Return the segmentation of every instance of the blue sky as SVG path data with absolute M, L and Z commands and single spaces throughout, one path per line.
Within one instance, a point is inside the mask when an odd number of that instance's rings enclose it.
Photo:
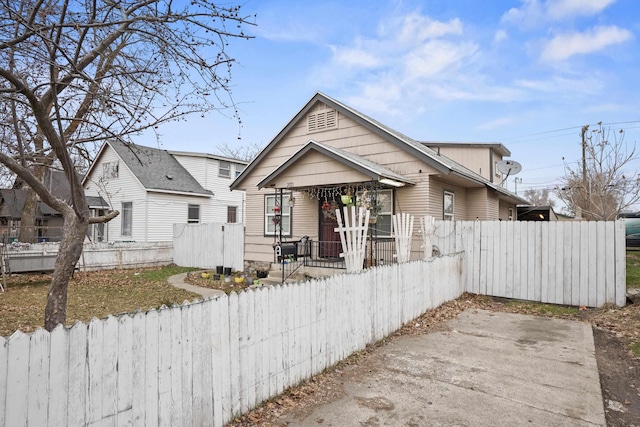
M 231 41 L 228 52 L 238 60 L 233 76 L 233 94 L 241 115 L 242 127 L 231 117 L 220 114 L 191 117 L 188 122 L 169 125 L 161 129 L 163 148 L 215 153 L 221 144 L 235 145 L 254 144 L 266 145 L 318 90 L 419 141 L 502 142 L 512 153 L 511 159 L 522 163 L 518 193 L 528 188 L 552 188 L 564 173 L 563 160 L 574 163 L 580 159 L 580 126 L 601 121 L 610 128 L 627 130 L 625 141 L 631 146 L 640 139 L 640 57 L 638 48 L 640 5 L 636 0 L 529 0 L 497 1 L 459 0 L 419 1 L 332 1 L 312 2 L 265 0 L 247 0 L 241 8 L 245 14 L 257 14 L 256 26 L 248 30 L 256 39 Z M 144 145 L 158 145 L 154 138 L 146 137 L 138 142 Z M 508 178 L 507 188 L 515 190 L 514 178 Z M 637 160 L 628 171 L 630 176 L 640 164 Z

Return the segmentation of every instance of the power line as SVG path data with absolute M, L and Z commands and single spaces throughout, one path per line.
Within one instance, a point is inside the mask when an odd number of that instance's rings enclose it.
M 576 126 L 546 131 L 505 138 L 501 139 L 504 141 L 507 141 L 515 139 L 526 138 L 536 136 L 547 135 L 552 133 L 563 132 L 571 130 L 580 130 L 584 125 Z M 624 124 L 640 123 L 640 120 L 630 120 L 632 121 L 611 122 L 605 123 L 601 123 L 602 126 L 608 126 Z M 573 133 L 566 133 L 568 134 L 557 135 L 556 137 L 573 135 Z M 535 139 L 531 139 L 524 142 L 539 140 L 545 138 L 537 138 Z M 589 124 L 589 126 L 595 126 L 599 123 L 595 123 L 593 124 Z M 627 129 L 635 129 L 639 127 L 631 127 Z M 522 143 L 520 142 L 512 142 L 509 144 L 518 143 Z

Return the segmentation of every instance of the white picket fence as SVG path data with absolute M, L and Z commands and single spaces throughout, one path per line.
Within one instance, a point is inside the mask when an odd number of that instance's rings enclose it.
M 626 245 L 624 220 L 612 222 L 593 222 L 581 221 L 559 222 L 469 221 L 435 221 L 436 230 L 432 237 L 433 244 L 437 246 L 442 254 L 465 252 L 467 265 L 467 291 L 479 294 L 567 305 L 598 307 L 610 302 L 623 307 L 626 301 Z
M 185 305 L 76 324 L 69 328 L 59 327 L 50 333 L 40 329 L 29 335 L 17 332 L 8 339 L 0 338 L 0 426 L 170 425 L 221 426 L 234 417 L 248 410 L 386 336 L 421 314 L 464 293 L 466 276 L 463 253 L 427 261 L 417 261 L 374 268 L 360 273 L 344 274 L 309 282 L 266 287 Z
M 244 267 L 244 224 L 214 223 L 204 223 L 202 224 L 174 224 L 174 236 L 173 240 L 174 252 L 174 261 L 178 266 L 208 268 L 213 268 L 217 266 L 230 267 L 235 271 L 242 271 Z

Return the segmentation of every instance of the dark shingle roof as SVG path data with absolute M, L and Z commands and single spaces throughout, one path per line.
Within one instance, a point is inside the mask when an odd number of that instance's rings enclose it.
M 202 187 L 198 182 L 170 153 L 164 150 L 132 144 L 126 144 L 120 141 L 109 141 L 109 145 L 113 148 L 131 171 L 147 190 L 152 190 L 189 193 L 207 195 L 214 194 Z

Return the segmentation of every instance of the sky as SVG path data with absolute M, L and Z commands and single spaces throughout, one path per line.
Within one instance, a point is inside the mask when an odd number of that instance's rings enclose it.
M 232 79 L 232 95 L 238 107 L 242 124 L 224 112 L 192 117 L 186 122 L 167 125 L 160 129 L 160 142 L 150 135 L 143 136 L 138 144 L 216 154 L 222 145 L 237 146 L 256 144 L 263 147 L 282 129 L 318 90 L 414 139 L 424 141 L 480 142 L 501 143 L 511 151 L 510 159 L 522 164 L 522 172 L 508 178 L 505 187 L 520 194 L 528 188 L 554 190 L 565 172 L 565 162 L 573 167 L 581 158 L 580 134 L 583 124 L 593 129 L 599 121 L 614 134 L 621 128 L 629 150 L 640 140 L 640 18 L 640 3 L 636 0 L 540 0 L 334 1 L 310 2 L 275 0 L 243 0 L 241 13 L 255 16 L 256 26 L 247 28 L 252 40 L 231 40 L 227 52 L 236 59 Z M 640 169 L 640 160 L 629 163 L 628 177 Z

